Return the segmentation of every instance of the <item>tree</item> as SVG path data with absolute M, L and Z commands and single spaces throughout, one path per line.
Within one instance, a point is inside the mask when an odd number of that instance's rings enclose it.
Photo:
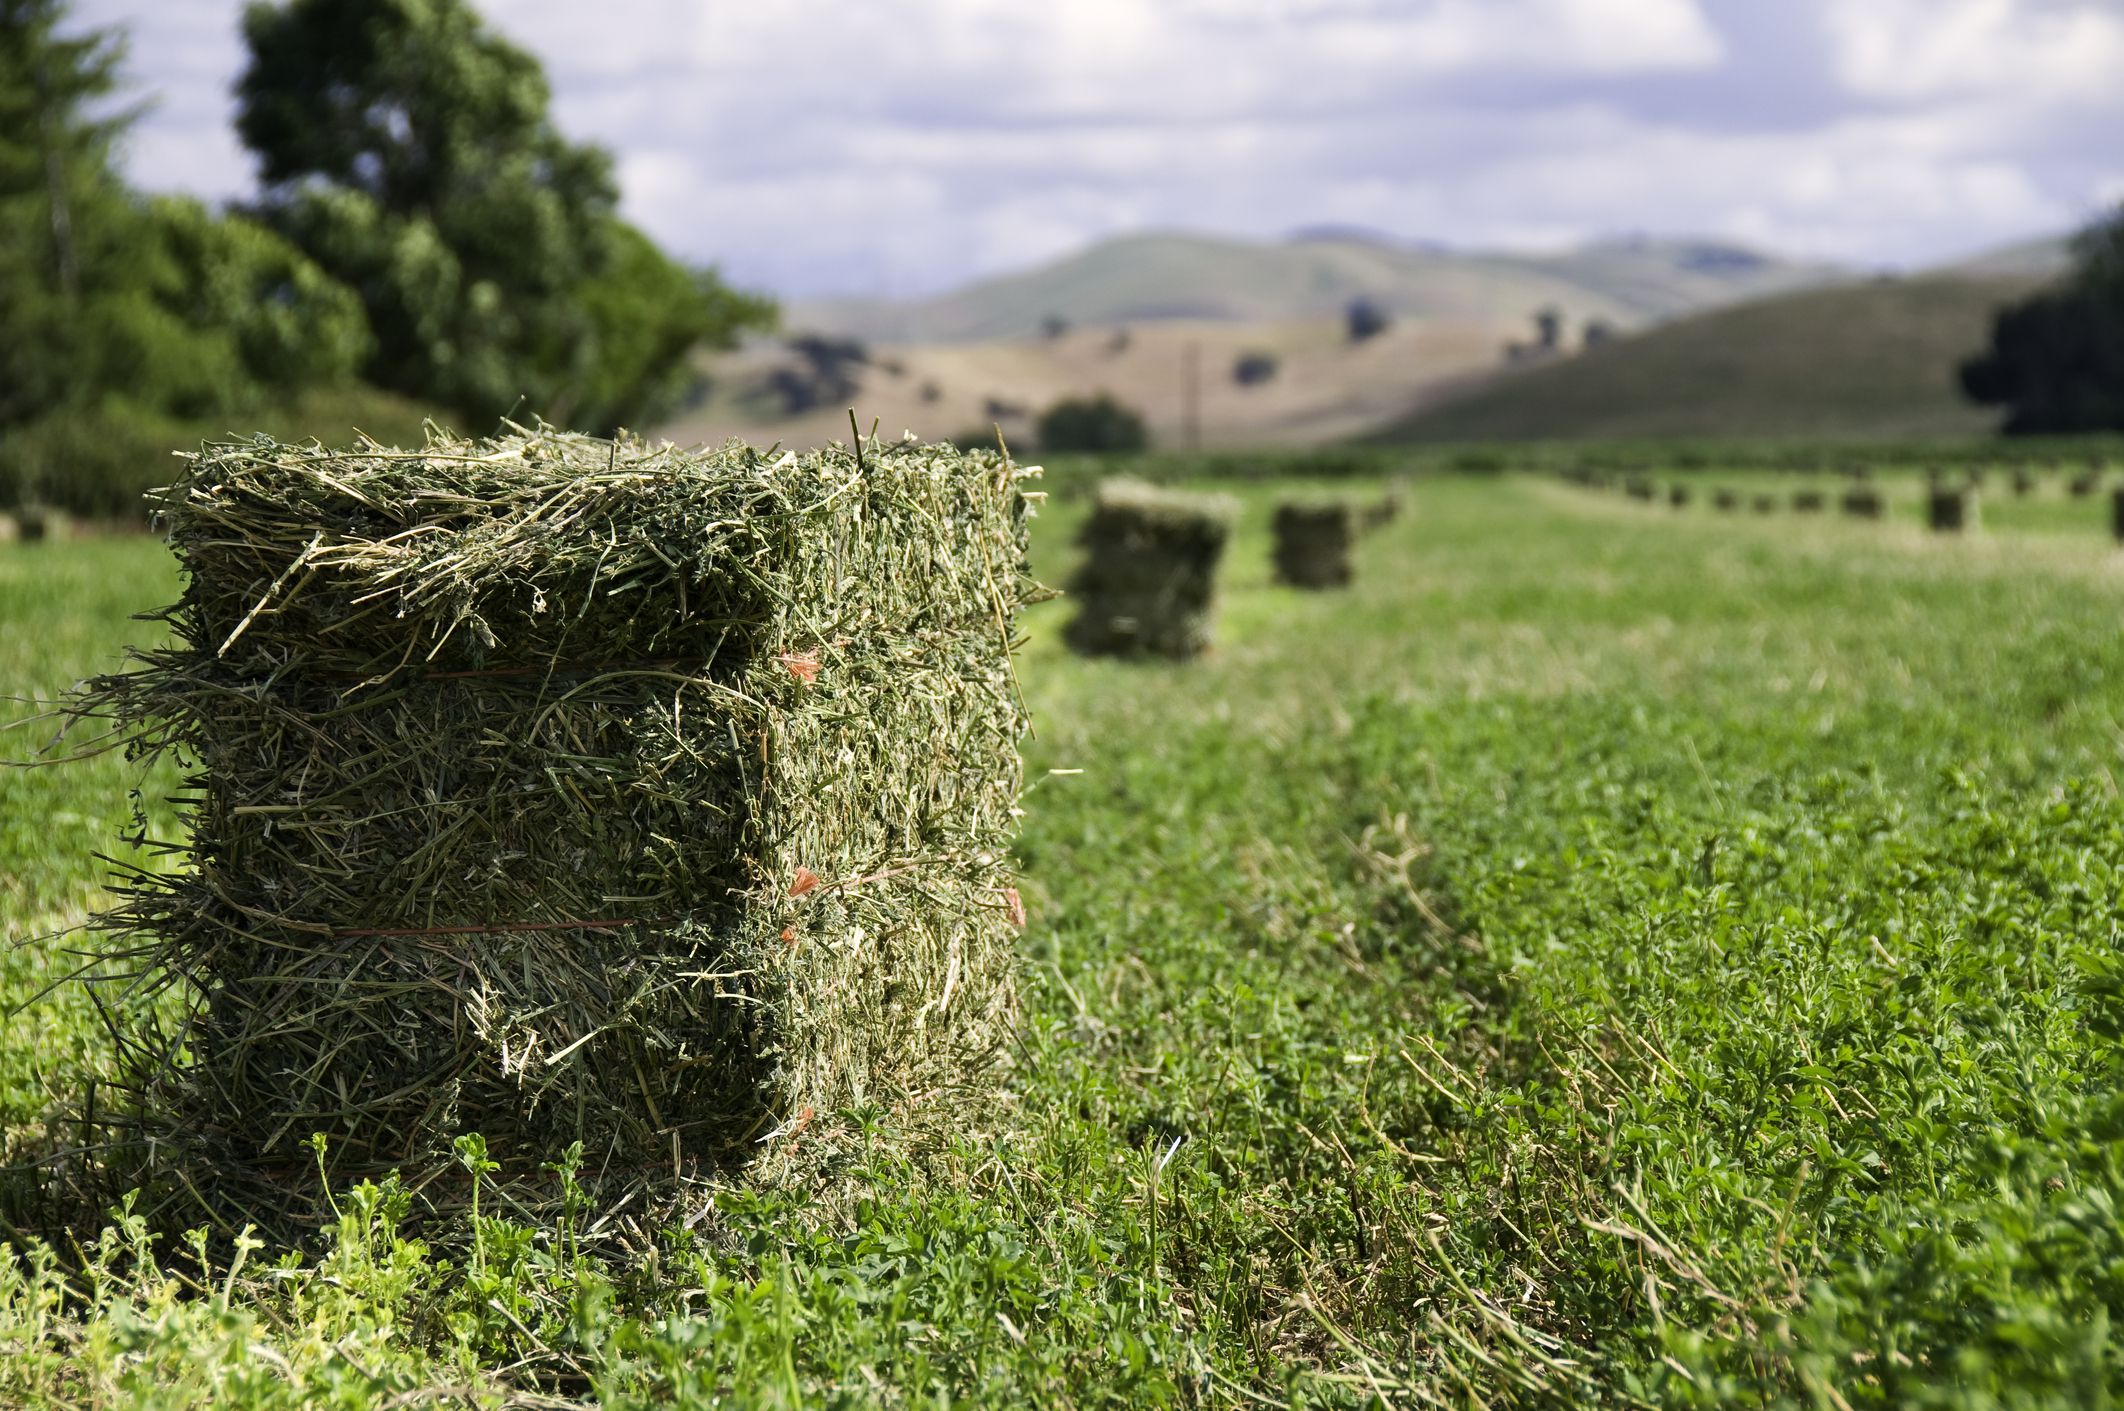
M 1037 437 L 1041 451 L 1104 453 L 1138 451 L 1147 448 L 1149 438 L 1144 421 L 1138 413 L 1102 392 L 1093 397 L 1064 399 L 1050 407 L 1037 421 Z
M 1346 310 L 1346 325 L 1348 338 L 1351 343 L 1362 343 L 1385 331 L 1391 322 L 1389 316 L 1383 307 L 1371 299 L 1360 297 L 1350 302 Z
M 0 430 L 67 411 L 119 403 L 147 413 L 197 417 L 243 404 L 264 387 L 291 387 L 344 377 L 367 349 L 367 331 L 354 298 L 287 244 L 253 223 L 216 216 L 194 201 L 140 199 L 124 187 L 111 164 L 111 147 L 136 113 L 110 110 L 123 43 L 112 30 L 68 36 L 66 0 L 0 0 L 0 328 Z
M 536 59 L 491 30 L 465 0 L 253 0 L 242 21 L 251 59 L 238 85 L 238 133 L 259 159 L 265 190 L 258 212 L 327 270 L 359 291 L 377 340 L 366 373 L 380 385 L 445 403 L 476 424 L 517 410 L 599 430 L 654 416 L 684 390 L 684 353 L 697 343 L 723 341 L 772 315 L 764 302 L 733 295 L 709 273 L 682 270 L 618 217 L 611 160 L 602 150 L 565 140 L 549 118 L 550 89 Z
M 2083 233 L 2075 243 L 2075 269 L 2064 283 L 1998 313 L 1989 350 L 1962 364 L 1962 388 L 1976 401 L 2008 408 L 2003 428 L 2009 434 L 2124 431 L 2124 207 Z

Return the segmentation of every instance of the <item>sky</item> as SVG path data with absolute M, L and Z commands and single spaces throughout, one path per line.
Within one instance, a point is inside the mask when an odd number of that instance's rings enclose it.
M 1116 232 L 1181 228 L 1263 239 L 1334 224 L 1465 248 L 1550 249 L 1630 233 L 1731 239 L 1790 255 L 1907 269 L 2078 226 L 2124 197 L 2124 0 L 743 0 L 484 0 L 482 14 L 546 64 L 562 130 L 617 154 L 625 212 L 675 253 L 787 298 L 842 293 L 907 297 L 1044 261 Z M 238 0 L 75 0 L 78 19 L 132 31 L 131 77 L 158 100 L 125 152 L 135 184 L 226 199 L 250 193 L 255 175 L 232 130 L 231 86 L 243 66 Z

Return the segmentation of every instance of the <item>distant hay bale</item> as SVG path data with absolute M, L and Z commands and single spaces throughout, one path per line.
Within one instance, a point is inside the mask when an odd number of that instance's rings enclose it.
M 837 1109 L 899 1109 L 897 1131 L 963 1123 L 1011 1043 L 1015 900 L 1008 863 L 1023 718 L 1009 654 L 1015 609 L 1037 593 L 1022 569 L 1027 474 L 997 456 L 905 442 L 768 459 L 738 445 L 700 453 L 542 431 L 402 451 L 249 443 L 207 446 L 160 500 L 160 515 L 189 583 L 169 618 L 177 643 L 88 688 L 80 712 L 114 721 L 140 751 L 174 754 L 192 769 L 187 869 L 131 875 L 102 925 L 146 975 L 187 997 L 175 1028 L 125 1037 L 146 1131 L 188 1153 L 187 1179 L 223 1182 L 253 1211 L 309 1208 L 319 1189 L 307 1139 L 325 1134 L 332 1183 L 396 1167 L 442 1207 L 456 1201 L 452 1138 L 482 1133 L 520 1209 L 557 1194 L 543 1167 L 576 1140 L 604 1208 L 678 1182 L 736 1168 L 782 1180 L 833 1139 Z
M 1936 532 L 1958 532 L 1976 527 L 1977 511 L 1977 493 L 1973 487 L 1955 487 L 1940 485 L 1929 491 L 1927 499 L 1928 525 Z
M 1405 506 L 1406 492 L 1402 485 L 1397 484 L 1388 487 L 1379 497 L 1365 505 L 1360 515 L 1360 528 L 1367 533 L 1386 527 L 1397 519 Z
M 1670 486 L 1668 493 L 1668 502 L 1670 507 L 1678 509 L 1688 507 L 1692 497 L 1690 488 L 1684 484 L 1677 483 Z
M 2024 466 L 2014 468 L 2011 478 L 2012 493 L 2018 498 L 2026 498 L 2035 488 L 2034 476 L 2031 470 Z
M 2111 491 L 2111 525 L 2113 535 L 2120 543 L 2124 543 L 2124 488 L 2118 488 Z
M 1810 514 L 1822 512 L 1826 505 L 1826 498 L 1823 491 L 1809 489 L 1795 492 L 1792 498 L 1792 507 L 1795 512 Z
M 2088 498 L 2095 494 L 2101 483 L 2101 474 L 2099 469 L 2088 469 L 2075 474 L 2068 483 L 2069 494 L 2074 498 Z
M 1068 589 L 1079 610 L 1064 634 L 1071 648 L 1085 655 L 1195 657 L 1211 645 L 1216 573 L 1237 511 L 1229 498 L 1168 490 L 1125 479 L 1103 481 L 1079 539 L 1087 554 L 1084 563 Z
M 66 519 L 60 512 L 39 506 L 22 506 L 16 511 L 14 517 L 15 537 L 26 545 L 64 537 Z
M 1340 502 L 1323 504 L 1284 503 L 1278 507 L 1273 522 L 1274 540 L 1273 562 L 1278 583 L 1311 590 L 1346 586 L 1352 579 L 1350 556 L 1356 537 L 1356 517 L 1349 505 Z
M 1625 483 L 1625 493 L 1632 499 L 1649 502 L 1655 498 L 1656 492 L 1652 481 L 1648 478 L 1640 476 L 1633 476 Z
M 1779 506 L 1778 497 L 1769 493 L 1759 493 L 1752 498 L 1752 509 L 1759 514 L 1770 514 L 1775 513 Z
M 1880 492 L 1869 485 L 1860 485 L 1848 490 L 1841 498 L 1840 505 L 1844 514 L 1849 517 L 1873 520 L 1882 519 L 1884 511 L 1884 502 Z
M 1740 508 L 1741 498 L 1738 492 L 1731 489 L 1722 488 L 1715 491 L 1713 497 L 1714 507 L 1720 511 L 1731 512 Z

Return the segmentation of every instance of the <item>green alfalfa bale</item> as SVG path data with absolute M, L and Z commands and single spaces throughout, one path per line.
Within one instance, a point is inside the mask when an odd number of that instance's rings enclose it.
M 1840 501 L 1842 511 L 1848 517 L 1872 520 L 1882 519 L 1884 512 L 1884 502 L 1881 493 L 1870 484 L 1859 484 L 1846 491 Z
M 2072 498 L 2088 498 L 2094 495 L 2100 487 L 2102 478 L 2100 469 L 2091 467 L 2075 474 L 2068 482 L 2068 492 Z
M 2124 543 L 2124 488 L 2118 488 L 2111 491 L 2111 525 L 2113 537 L 2120 543 Z
M 1346 586 L 1352 579 L 1351 553 L 1356 537 L 1356 517 L 1348 503 L 1284 503 L 1277 508 L 1273 521 L 1274 546 L 1273 558 L 1276 580 L 1288 586 L 1316 590 Z
M 1670 506 L 1675 509 L 1684 509 L 1691 503 L 1692 493 L 1690 487 L 1685 484 L 1675 483 L 1669 487 L 1667 498 Z
M 1391 524 L 1399 517 L 1405 507 L 1407 494 L 1405 485 L 1397 482 L 1391 485 L 1377 498 L 1366 503 L 1360 514 L 1360 529 L 1365 532 L 1374 532 Z
M 43 506 L 27 505 L 16 509 L 14 516 L 14 537 L 24 544 L 36 544 L 65 537 L 67 522 L 63 513 Z
M 1648 477 L 1634 476 L 1626 481 L 1625 488 L 1626 495 L 1631 499 L 1646 502 L 1652 502 L 1656 496 L 1656 490 L 1653 483 Z
M 1953 533 L 1976 528 L 1978 493 L 1973 485 L 1953 486 L 1942 483 L 1934 486 L 1927 495 L 1927 518 L 1929 527 L 1936 532 Z
M 1755 495 L 1752 499 L 1752 507 L 1755 513 L 1765 515 L 1775 513 L 1779 506 L 1778 498 L 1772 494 L 1764 492 Z
M 2010 482 L 2012 492 L 2016 498 L 2026 498 L 2035 488 L 2035 479 L 2033 471 L 2026 465 L 2014 467 Z
M 1738 492 L 1729 488 L 1720 488 L 1713 493 L 1713 504 L 1716 509 L 1723 512 L 1733 512 L 1740 508 L 1741 498 Z
M 322 1133 L 329 1185 L 397 1168 L 439 1208 L 464 1195 L 451 1139 L 481 1132 L 511 1203 L 535 1211 L 559 1194 L 545 1168 L 579 1140 L 597 1208 L 655 1222 L 694 1176 L 794 1180 L 853 1141 L 838 1112 L 877 1109 L 888 1142 L 977 1122 L 1012 1039 L 1017 901 L 1008 867 L 1024 720 L 1010 658 L 1017 607 L 1039 594 L 1023 568 L 1029 472 L 995 455 L 901 442 L 770 458 L 736 445 L 703 453 L 540 431 L 403 450 L 248 443 L 207 446 L 160 499 L 159 516 L 188 581 L 167 617 L 176 641 L 88 689 L 79 710 L 113 722 L 138 754 L 175 756 L 188 770 L 186 867 L 132 874 L 102 925 L 114 968 L 180 998 L 170 1028 L 123 1034 L 133 1132 L 245 1213 L 312 1217 L 321 1186 L 307 1142 Z
M 1826 496 L 1822 491 L 1815 489 L 1804 489 L 1794 493 L 1792 497 L 1792 508 L 1796 513 L 1809 514 L 1819 514 L 1826 508 Z
M 1152 656 L 1184 660 L 1198 655 L 1211 645 L 1218 570 L 1238 508 L 1228 497 L 1170 490 L 1127 479 L 1102 481 L 1079 539 L 1086 556 L 1068 590 L 1078 609 L 1064 634 L 1069 647 L 1083 655 Z

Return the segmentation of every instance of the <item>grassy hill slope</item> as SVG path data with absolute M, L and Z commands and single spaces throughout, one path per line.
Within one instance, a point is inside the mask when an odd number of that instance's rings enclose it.
M 1594 317 L 1631 327 L 1714 305 L 1838 277 L 1835 270 L 1702 242 L 1637 240 L 1602 243 L 1554 256 L 1516 256 L 1442 251 L 1332 235 L 1268 244 L 1176 232 L 1116 237 L 1046 265 L 917 301 L 829 300 L 795 306 L 787 323 L 895 343 L 987 340 L 1027 336 L 1050 314 L 1084 325 L 1190 320 L 1280 323 L 1336 317 L 1354 297 L 1369 297 L 1404 317 L 1527 321 L 1538 308 L 1554 305 L 1575 325 Z
M 1962 400 L 1955 383 L 1956 365 L 1985 342 L 1994 310 L 2035 287 L 2031 278 L 1929 276 L 1797 292 L 1680 320 L 1580 357 L 1497 376 L 1467 394 L 1417 412 L 1381 433 L 1380 440 L 1432 441 L 1701 436 L 1931 436 L 1979 432 L 1993 423 L 1993 413 Z

